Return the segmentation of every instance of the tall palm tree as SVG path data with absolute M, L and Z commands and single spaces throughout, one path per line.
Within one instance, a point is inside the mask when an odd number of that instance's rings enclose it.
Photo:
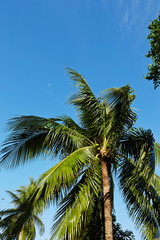
M 155 160 L 154 162 L 153 146 L 154 140 L 151 131 L 147 130 L 132 128 L 135 122 L 137 117 L 130 106 L 135 98 L 134 92 L 129 85 L 119 88 L 113 88 L 102 91 L 97 98 L 96 98 L 84 78 L 75 71 L 71 69 L 67 69 L 68 73 L 74 84 L 76 89 L 75 93 L 70 98 L 68 102 L 76 107 L 78 114 L 78 124 L 72 119 L 65 115 L 55 118 L 45 118 L 34 116 L 22 116 L 11 119 L 8 123 L 8 129 L 11 133 L 3 145 L 1 162 L 8 168 L 13 168 L 25 163 L 29 160 L 33 159 L 41 155 L 50 155 L 52 158 L 59 157 L 61 161 L 39 177 L 30 197 L 25 201 L 23 209 L 25 216 L 29 216 L 28 210 L 38 206 L 42 209 L 51 203 L 59 204 L 59 208 L 56 214 L 54 224 L 52 228 L 53 233 L 50 239 L 78 239 L 85 226 L 90 219 L 91 214 L 94 210 L 94 203 L 93 199 L 103 198 L 105 240 L 113 240 L 112 219 L 112 215 L 114 187 L 113 172 L 117 177 L 116 179 L 119 184 L 130 214 L 143 233 L 148 238 L 154 236 L 157 229 L 157 222 L 159 211 L 158 195 L 156 190 L 159 186 L 159 178 L 154 173 Z
M 44 232 L 44 226 L 42 222 L 37 215 L 41 213 L 41 211 L 39 208 L 35 208 L 30 211 L 28 217 L 23 215 L 23 204 L 26 198 L 27 200 L 35 187 L 35 183 L 31 177 L 30 181 L 30 185 L 26 187 L 22 186 L 21 185 L 20 189 L 16 190 L 16 194 L 12 192 L 8 191 L 8 192 L 12 199 L 12 204 L 14 204 L 14 208 L 4 210 L 0 211 L 0 215 L 2 218 L 0 221 L 0 228 L 2 231 L 2 233 L 0 237 L 1 240 L 5 239 L 10 240 L 14 239 L 19 240 L 34 240 L 36 236 L 36 225 L 38 228 L 41 236 Z

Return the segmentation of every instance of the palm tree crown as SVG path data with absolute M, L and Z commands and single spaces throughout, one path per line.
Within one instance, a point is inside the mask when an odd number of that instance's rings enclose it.
M 41 213 L 41 212 L 40 208 L 28 209 L 28 216 L 24 215 L 23 206 L 24 202 L 25 204 L 25 200 L 29 198 L 32 192 L 35 187 L 35 183 L 31 177 L 30 181 L 30 185 L 26 187 L 22 186 L 21 185 L 20 189 L 16 190 L 17 194 L 14 193 L 9 191 L 8 192 L 12 199 L 12 203 L 14 204 L 14 208 L 1 211 L 0 212 L 0 216 L 2 216 L 2 220 L 0 222 L 0 228 L 2 229 L 1 240 L 5 239 L 10 240 L 15 239 L 20 240 L 18 239 L 25 240 L 34 240 L 36 236 L 36 229 L 35 224 L 38 228 L 41 235 L 42 235 L 44 231 L 44 226 L 42 222 L 37 215 Z
M 113 172 L 117 177 L 116 179 L 119 184 L 130 214 L 146 239 L 152 239 L 157 230 L 157 219 L 159 219 L 159 207 L 157 190 L 159 186 L 159 177 L 154 174 L 155 160 L 153 143 L 154 141 L 151 131 L 147 130 L 132 128 L 138 116 L 132 110 L 131 105 L 135 97 L 134 92 L 129 85 L 119 88 L 112 88 L 102 91 L 96 99 L 84 78 L 75 71 L 71 69 L 67 69 L 68 73 L 74 84 L 76 89 L 75 93 L 69 98 L 69 103 L 74 105 L 77 109 L 79 120 L 79 124 L 66 115 L 60 117 L 47 119 L 35 116 L 22 116 L 11 119 L 8 123 L 8 129 L 11 133 L 4 143 L 2 151 L 2 164 L 9 168 L 14 168 L 40 155 L 49 155 L 53 158 L 58 156 L 61 161 L 39 177 L 34 188 L 24 204 L 24 215 L 28 206 L 36 209 L 38 205 L 42 210 L 51 203 L 59 204 L 59 206 L 52 229 L 53 234 L 50 239 L 80 239 L 81 233 L 91 218 L 92 213 L 94 212 L 96 199 L 103 202 L 105 229 L 105 240 L 109 239 L 113 239 L 111 211 L 113 207 L 113 199 L 114 187 Z

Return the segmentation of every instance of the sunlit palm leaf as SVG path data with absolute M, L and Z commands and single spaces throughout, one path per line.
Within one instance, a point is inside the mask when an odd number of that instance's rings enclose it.
M 40 177 L 37 182 L 37 184 L 39 188 L 37 196 L 39 199 L 39 195 L 43 192 L 45 199 L 50 202 L 51 199 L 53 198 L 54 201 L 60 201 L 64 194 L 68 192 L 73 185 L 77 180 L 77 179 L 80 175 L 81 171 L 91 164 L 95 154 L 95 150 L 93 146 L 89 146 L 91 147 L 84 147 L 77 150 L 68 156 L 60 162 L 43 174 Z
M 55 223 L 52 230 L 53 230 L 54 234 L 53 234 L 51 239 L 77 239 L 80 234 L 86 223 L 88 212 L 93 206 L 93 202 L 92 200 L 98 195 L 101 190 L 101 180 L 100 178 L 98 164 L 96 169 L 89 168 L 78 182 L 64 199 L 61 203 L 58 211 L 55 217 Z
M 154 145 L 154 149 L 155 155 L 156 165 L 160 166 L 160 144 L 156 143 Z
M 157 192 L 157 193 L 160 197 L 160 177 L 156 174 L 154 172 L 152 179 L 152 183 Z
M 23 227 L 21 232 L 20 235 L 21 239 L 24 240 L 34 240 L 36 236 L 36 231 L 35 226 L 33 220 L 29 220 Z

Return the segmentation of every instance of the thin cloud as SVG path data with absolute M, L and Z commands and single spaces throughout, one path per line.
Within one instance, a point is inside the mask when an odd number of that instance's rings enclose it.
M 123 24 L 125 24 L 129 27 L 132 27 L 133 25 L 142 26 L 145 24 L 146 19 L 148 19 L 151 15 L 151 18 L 153 18 L 152 16 L 157 16 L 157 6 L 159 6 L 160 8 L 159 0 L 149 0 L 145 1 L 135 0 L 130 1 L 130 2 L 126 0 L 121 0 L 121 9 L 123 16 Z
M 160 1 L 158 0 L 144 0 L 146 1 L 138 0 L 115 0 L 112 4 L 116 18 L 118 22 L 116 23 L 124 30 L 122 31 L 126 33 L 125 29 L 128 31 L 126 32 L 135 36 L 143 31 L 143 29 L 147 29 L 147 27 L 149 24 L 149 20 L 151 20 L 155 19 L 158 15 L 157 10 L 159 13 L 160 7 Z
M 123 20 L 123 23 L 128 24 L 129 14 L 128 15 L 128 10 L 126 10 Z

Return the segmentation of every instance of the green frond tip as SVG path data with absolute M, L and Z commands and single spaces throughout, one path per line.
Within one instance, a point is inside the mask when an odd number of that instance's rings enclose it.
M 87 88 L 90 89 L 90 88 L 87 82 L 86 81 L 83 77 L 83 76 L 78 73 L 74 70 L 70 68 L 66 67 L 65 69 L 66 69 L 67 74 L 71 80 L 73 80 L 75 88 L 76 87 L 80 87 L 84 88 L 84 86 L 87 90 Z
M 112 88 L 106 89 L 102 91 L 99 93 L 99 97 L 104 101 L 108 102 L 111 106 L 113 106 L 119 101 L 126 101 L 131 104 L 136 97 L 135 92 L 129 85 L 130 84 L 128 84 L 124 86 L 119 88 Z

